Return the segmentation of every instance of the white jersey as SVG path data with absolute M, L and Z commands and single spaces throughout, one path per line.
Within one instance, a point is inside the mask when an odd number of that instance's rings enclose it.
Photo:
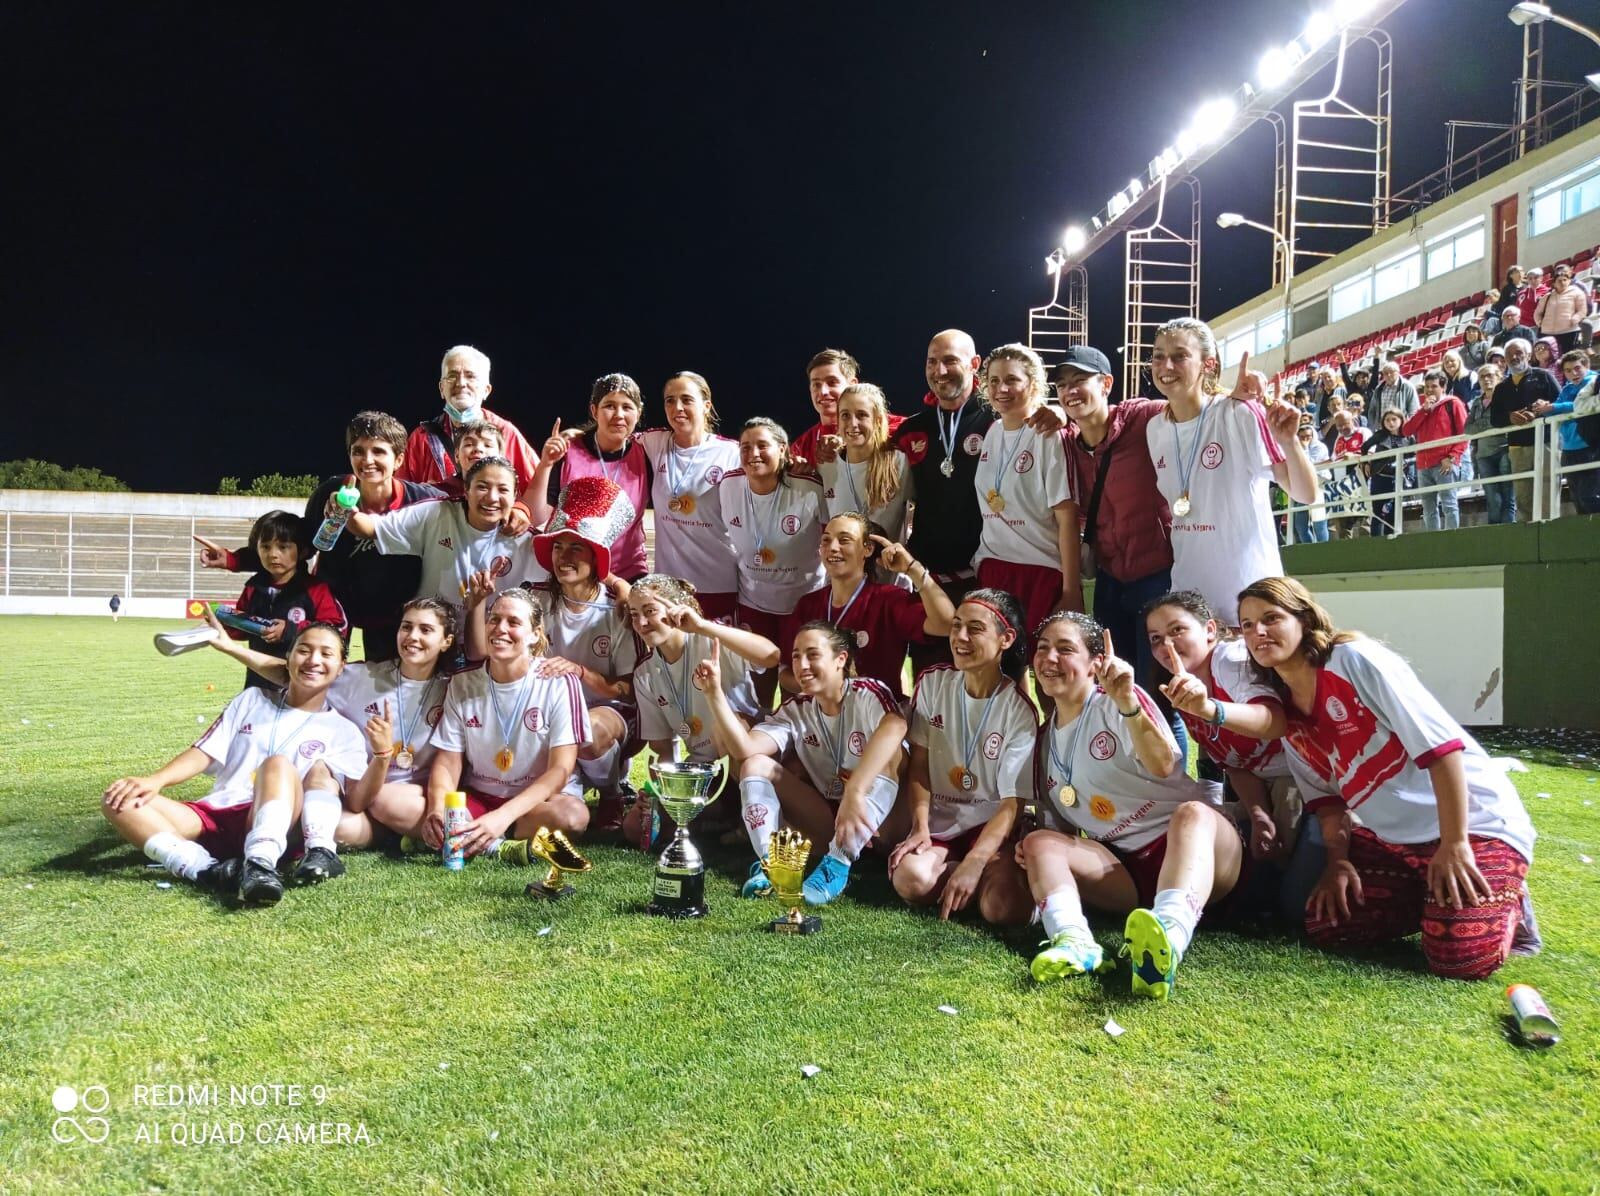
M 655 512 L 654 571 L 688 580 L 702 593 L 736 593 L 738 586 L 737 558 L 726 525 L 719 486 L 725 475 L 739 469 L 738 442 L 719 436 L 708 436 L 701 444 L 688 448 L 677 447 L 669 430 L 653 428 L 639 436 L 653 469 L 652 504 Z
M 1146 424 L 1147 447 L 1155 467 L 1158 489 L 1172 508 L 1171 539 L 1174 557 L 1171 574 L 1173 589 L 1198 589 L 1223 625 L 1238 626 L 1237 592 L 1260 578 L 1283 574 L 1269 491 L 1274 466 L 1286 458 L 1270 432 L 1264 409 L 1255 401 L 1237 401 L 1220 395 L 1206 399 L 1200 417 L 1176 424 L 1165 409 Z M 1189 505 L 1187 515 L 1179 512 L 1186 491 Z
M 1164 836 L 1173 812 L 1185 801 L 1210 801 L 1211 789 L 1183 773 L 1183 758 L 1162 715 L 1144 690 L 1135 687 L 1139 703 L 1161 732 L 1177 768 L 1170 776 L 1161 779 L 1147 770 L 1139 758 L 1133 740 L 1132 719 L 1124 718 L 1108 694 L 1096 687 L 1076 720 L 1064 727 L 1057 726 L 1053 712 L 1039 732 L 1027 781 L 1027 798 L 1034 800 L 1044 825 L 1077 832 L 1125 852 L 1135 852 Z
M 369 762 L 362 731 L 330 706 L 311 713 L 280 704 L 278 693 L 252 687 L 239 693 L 194 744 L 213 761 L 205 770 L 216 782 L 204 801 L 219 808 L 252 803 L 256 772 L 271 754 L 288 757 L 301 781 L 320 759 L 336 777 L 348 782 L 361 778 Z
M 1282 740 L 1259 740 L 1224 727 L 1214 726 L 1195 716 L 1180 712 L 1189 736 L 1220 767 L 1245 771 L 1265 779 L 1289 776 L 1289 766 L 1284 756 Z M 1283 703 L 1275 691 L 1255 675 L 1253 663 L 1242 639 L 1220 640 L 1214 647 L 1210 659 L 1209 695 L 1214 701 L 1247 704 L 1268 704 L 1282 708 Z
M 390 760 L 386 781 L 426 785 L 435 749 L 433 734 L 441 718 L 450 678 L 441 672 L 425 682 L 402 678 L 398 661 L 381 662 L 356 662 L 346 665 L 329 690 L 329 705 L 363 732 L 368 718 L 383 714 L 384 703 L 388 702 L 395 754 Z M 397 758 L 403 747 L 413 756 L 409 767 L 403 766 Z
M 541 677 L 536 660 L 525 678 L 506 683 L 494 682 L 483 664 L 452 676 L 443 714 L 434 736 L 437 749 L 463 754 L 462 787 L 479 794 L 500 799 L 512 799 L 533 784 L 548 770 L 551 748 L 588 742 L 592 732 L 576 677 Z M 576 768 L 562 792 L 581 797 L 581 783 Z M 504 748 L 511 752 L 509 767 L 502 768 Z
M 911 704 L 910 739 L 913 744 L 927 749 L 931 799 L 928 829 L 933 840 L 950 840 L 991 820 L 1002 801 L 1022 796 L 1038 721 L 1034 707 L 1009 679 L 1002 679 L 1000 686 L 988 700 L 968 696 L 962 672 L 949 665 L 934 665 L 918 676 Z M 962 771 L 974 774 L 971 789 L 961 783 Z
M 541 588 L 531 592 L 544 614 L 544 624 L 549 640 L 548 655 L 577 663 L 612 681 L 630 677 L 642 652 L 628 616 L 603 594 L 601 598 L 574 611 L 558 592 Z M 585 702 L 591 706 L 609 699 L 584 687 Z
M 777 710 L 754 728 L 774 741 L 780 755 L 792 745 L 798 759 L 819 794 L 834 800 L 843 795 L 845 784 L 858 766 L 869 740 L 886 715 L 899 715 L 899 705 L 894 694 L 878 680 L 859 677 L 848 679 L 839 716 L 828 717 L 814 698 L 806 694 L 789 697 Z
M 416 503 L 375 517 L 376 543 L 379 553 L 419 556 L 422 560 L 421 577 L 416 597 L 437 597 L 455 609 L 458 627 L 464 626 L 464 594 L 467 581 L 476 571 L 489 570 L 499 591 L 515 587 L 526 581 L 541 581 L 550 576 L 534 559 L 531 535 L 505 536 L 497 529 L 478 531 L 469 524 L 465 504 L 462 500 L 440 499 Z
M 1305 796 L 1307 812 L 1340 800 L 1378 838 L 1397 844 L 1427 843 L 1440 837 L 1438 810 L 1428 766 L 1452 752 L 1461 751 L 1467 785 L 1467 833 L 1502 840 L 1531 862 L 1535 832 L 1514 787 L 1473 738 L 1448 715 L 1402 657 L 1373 640 L 1362 638 L 1335 645 L 1327 664 L 1317 671 L 1317 689 L 1312 714 L 1300 715 L 1290 703 L 1286 741 L 1292 773 Z
M 703 695 L 690 679 L 696 665 L 711 655 L 711 639 L 701 635 L 687 635 L 684 653 L 677 662 L 669 664 L 658 652 L 651 651 L 634 669 L 635 698 L 639 709 L 640 734 L 648 743 L 683 739 L 690 759 L 709 763 L 722 755 L 713 744 L 711 713 Z M 723 648 L 720 652 L 721 685 L 734 712 L 752 720 L 759 711 L 748 663 L 734 651 Z
M 977 502 L 982 516 L 982 532 L 973 564 L 989 559 L 1060 570 L 1061 562 L 1054 508 L 1073 499 L 1064 447 L 1059 432 L 1043 435 L 1026 426 L 1009 433 L 998 420 L 985 433 L 974 477 Z M 998 499 L 992 503 L 988 495 L 998 490 Z
M 827 519 L 820 481 L 810 469 L 795 467 L 770 495 L 754 495 L 742 469 L 725 476 L 719 486 L 720 498 L 738 563 L 738 595 L 741 603 L 772 614 L 789 614 L 802 595 L 820 587 L 824 580 L 819 551 L 821 533 Z
M 823 483 L 827 517 L 831 518 L 845 512 L 861 512 L 885 530 L 887 538 L 894 542 L 903 542 L 907 522 L 908 500 L 915 498 L 911 475 L 905 454 L 898 450 L 890 450 L 897 482 L 895 492 L 886 504 L 868 509 L 868 473 L 871 462 L 849 463 L 841 453 L 834 461 L 822 463 L 817 467 Z

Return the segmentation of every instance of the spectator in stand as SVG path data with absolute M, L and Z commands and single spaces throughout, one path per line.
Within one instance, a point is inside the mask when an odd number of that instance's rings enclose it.
M 1352 369 L 1348 364 L 1345 352 L 1341 348 L 1337 353 L 1336 358 L 1347 393 L 1368 394 L 1373 371 L 1363 364 L 1358 364 Z
M 1301 412 L 1311 418 L 1314 426 L 1318 405 L 1307 386 L 1303 384 L 1296 387 L 1293 394 L 1293 403 Z
M 1516 496 L 1510 483 L 1489 480 L 1512 472 L 1505 435 L 1484 436 L 1470 442 L 1476 476 L 1483 482 L 1486 518 L 1489 525 L 1516 522 Z M 1468 435 L 1485 432 L 1493 426 L 1491 419 L 1491 397 L 1502 376 L 1501 368 L 1493 364 L 1486 364 L 1477 371 L 1478 384 L 1468 405 L 1468 419 L 1466 430 Z
M 1318 362 L 1313 362 L 1309 365 L 1305 386 L 1312 398 L 1316 401 L 1319 420 L 1327 420 L 1333 400 L 1344 398 L 1347 392 L 1346 387 L 1340 384 L 1340 377 L 1331 366 L 1324 366 Z
M 487 421 L 496 425 L 502 434 L 503 456 L 513 464 L 520 493 L 530 485 L 539 459 L 517 426 L 485 407 L 491 390 L 489 357 L 470 345 L 459 345 L 448 350 L 442 360 L 438 389 L 444 408 L 441 414 L 424 421 L 412 430 L 395 473 L 399 481 L 429 484 L 455 476 L 458 470 L 452 456 L 453 430 L 457 425 Z M 398 602 L 408 595 L 395 595 Z
M 1338 418 L 1345 410 L 1344 400 L 1335 398 L 1328 406 L 1326 416 L 1321 420 L 1320 435 L 1323 445 L 1331 456 L 1333 450 L 1333 445 L 1339 433 Z
M 1356 426 L 1350 413 L 1346 409 L 1335 416 L 1335 437 L 1330 453 L 1330 460 L 1335 466 L 1335 475 L 1343 479 L 1361 477 L 1359 459 L 1371 437 L 1370 431 Z M 1363 506 L 1356 500 L 1348 500 L 1335 505 L 1330 511 L 1333 525 L 1329 536 L 1353 540 L 1367 531 Z
M 1495 309 L 1501 320 L 1502 326 L 1506 323 L 1506 309 L 1512 307 L 1520 309 L 1524 306 L 1524 299 L 1526 288 L 1522 268 L 1513 264 L 1508 270 L 1506 280 L 1499 289 L 1499 297 Z
M 1555 268 L 1552 289 L 1537 302 L 1534 311 L 1534 323 L 1541 337 L 1554 338 L 1559 352 L 1563 353 L 1577 346 L 1581 333 L 1581 323 L 1588 316 L 1589 298 L 1584 289 L 1574 283 L 1571 266 L 1562 265 Z
M 1473 374 L 1487 362 L 1490 345 L 1485 332 L 1476 325 L 1468 324 L 1463 332 L 1464 342 L 1455 350 L 1465 371 Z
M 1454 483 L 1460 481 L 1460 462 L 1466 448 L 1465 440 L 1448 440 L 1463 433 L 1467 422 L 1467 410 L 1459 399 L 1447 390 L 1448 380 L 1443 371 L 1431 370 L 1424 377 L 1424 394 L 1421 406 L 1403 425 L 1403 432 L 1424 446 L 1417 453 L 1419 484 L 1423 489 L 1423 517 L 1426 530 L 1452 530 L 1459 527 L 1459 506 Z M 1441 491 L 1425 491 L 1427 487 L 1442 485 L 1449 487 Z M 1430 443 L 1441 440 L 1449 441 L 1444 444 Z
M 1516 338 L 1506 344 L 1507 376 L 1496 386 L 1491 402 L 1491 424 L 1495 427 L 1514 428 L 1506 435 L 1511 467 L 1514 473 L 1525 473 L 1533 470 L 1536 439 L 1532 425 L 1538 414 L 1535 408 L 1540 403 L 1553 404 L 1560 392 L 1554 377 L 1547 371 L 1533 367 L 1530 360 L 1531 346 L 1527 339 Z M 1533 514 L 1533 483 L 1531 477 L 1515 479 L 1515 518 L 1518 523 L 1531 522 Z
M 1504 308 L 1501 317 L 1501 328 L 1492 341 L 1494 346 L 1503 347 L 1512 339 L 1524 339 L 1530 342 L 1535 338 L 1535 333 L 1531 326 L 1522 323 L 1520 308 L 1513 305 Z
M 1539 302 L 1550 290 L 1549 284 L 1545 281 L 1543 269 L 1539 267 L 1532 267 L 1526 273 L 1522 302 L 1519 305 L 1524 314 L 1530 315 Z
M 1345 397 L 1345 408 L 1351 415 L 1356 426 L 1366 429 L 1370 429 L 1370 425 L 1364 413 L 1365 407 L 1365 400 L 1362 394 L 1350 394 Z
M 1447 379 L 1447 392 L 1460 400 L 1464 408 L 1470 413 L 1473 397 L 1476 392 L 1476 381 L 1471 371 L 1466 368 L 1458 350 L 1451 349 L 1442 354 L 1439 368 Z M 1469 441 L 1460 463 L 1460 481 L 1471 481 L 1474 475 L 1474 451 Z
M 1311 509 L 1294 511 L 1293 515 L 1294 543 L 1325 542 L 1329 539 L 1328 521 L 1325 514 L 1323 518 L 1315 519 Z M 1329 454 L 1325 445 L 1315 435 L 1315 425 L 1309 420 L 1302 420 L 1297 431 L 1298 440 L 1315 468 L 1329 461 Z M 1323 475 L 1319 467 L 1319 480 Z
M 1563 415 L 1573 412 L 1578 395 L 1586 390 L 1593 395 L 1597 374 L 1590 369 L 1590 357 L 1584 350 L 1573 350 L 1564 355 L 1561 362 L 1566 381 L 1548 414 Z M 1579 419 L 1571 419 L 1559 426 L 1560 460 L 1564 468 L 1600 460 L 1600 445 L 1591 445 L 1581 433 Z M 1580 514 L 1594 514 L 1600 511 L 1600 470 L 1590 470 L 1579 473 L 1569 474 L 1566 478 L 1570 494 Z
M 1533 342 L 1531 354 L 1532 364 L 1537 368 L 1545 370 L 1557 379 L 1558 387 L 1560 383 L 1560 351 L 1554 337 L 1543 337 Z
M 1473 312 L 1471 327 L 1477 327 L 1484 338 L 1491 338 L 1500 331 L 1499 311 L 1500 307 L 1500 291 L 1490 287 L 1485 293 L 1485 301 Z
M 1401 377 L 1398 361 L 1391 360 L 1383 363 L 1379 372 L 1379 384 L 1372 394 L 1373 408 L 1381 412 L 1393 408 L 1401 411 L 1407 419 L 1415 412 L 1419 404 L 1416 388 L 1412 383 Z
M 1384 457 L 1367 464 L 1368 486 L 1372 501 L 1372 511 L 1369 534 L 1374 537 L 1386 536 L 1397 530 L 1403 514 L 1396 506 L 1397 462 L 1404 458 Z M 1380 430 L 1364 446 L 1364 454 L 1374 454 L 1402 448 L 1414 443 L 1412 438 L 1403 434 L 1403 415 L 1397 410 L 1391 409 L 1383 413 Z

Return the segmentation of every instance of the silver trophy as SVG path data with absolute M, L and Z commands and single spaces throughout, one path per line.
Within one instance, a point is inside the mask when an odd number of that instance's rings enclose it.
M 689 837 L 688 826 L 705 808 L 720 796 L 725 786 L 729 769 L 725 758 L 709 765 L 692 761 L 675 762 L 657 759 L 648 765 L 657 800 L 676 825 L 675 833 L 658 859 L 652 899 L 647 911 L 653 914 L 677 918 L 703 917 L 708 911 L 704 898 L 704 868 L 702 856 Z M 712 784 L 720 769 L 723 779 L 712 793 Z

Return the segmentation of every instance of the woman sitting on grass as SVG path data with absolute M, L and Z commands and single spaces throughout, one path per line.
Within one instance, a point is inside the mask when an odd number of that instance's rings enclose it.
M 487 608 L 487 658 L 481 665 L 453 675 L 434 740 L 437 751 L 429 774 L 425 804 L 413 801 L 399 817 L 414 823 L 406 832 L 438 850 L 444 843 L 445 794 L 464 789 L 471 820 L 456 839 L 466 856 L 492 855 L 509 864 L 529 865 L 528 842 L 542 826 L 574 836 L 587 827 L 589 815 L 575 779 L 578 745 L 589 740 L 591 733 L 580 686 L 572 675 L 545 676 L 534 661 L 545 654 L 548 642 L 540 609 L 526 589 L 512 588 L 491 599 Z M 469 619 L 483 621 L 489 578 L 480 572 L 468 587 Z
M 401 607 L 395 658 L 347 663 L 327 694 L 330 706 L 350 722 L 365 729 L 370 756 L 388 760 L 385 779 L 368 804 L 354 791 L 347 796 L 334 841 L 339 847 L 365 848 L 374 841 L 373 822 L 404 835 L 417 828 L 434 752 L 433 732 L 441 718 L 449 679 L 440 662 L 454 647 L 456 623 L 452 609 L 436 598 L 414 598 Z M 220 632 L 211 644 L 278 687 L 286 683 L 288 671 L 284 661 L 254 651 L 220 634 L 221 626 L 208 608 L 206 619 Z M 343 873 L 344 866 L 332 852 L 323 862 L 333 876 Z
M 750 668 L 771 669 L 780 661 L 778 647 L 760 634 L 707 619 L 697 604 L 693 587 L 680 579 L 651 573 L 635 581 L 627 599 L 634 629 L 650 651 L 634 669 L 633 678 L 641 734 L 653 752 L 664 760 L 676 759 L 676 744 L 682 742 L 688 760 L 710 764 L 732 750 L 718 735 L 707 699 L 692 679 L 699 664 L 710 660 L 716 647 L 721 682 L 719 687 L 738 719 L 753 720 L 759 711 Z M 647 848 L 652 838 L 651 814 L 640 801 L 624 819 L 624 837 Z
M 1170 729 L 1149 695 L 1134 683 L 1131 666 L 1116 657 L 1110 638 L 1091 616 L 1058 611 L 1041 627 L 1032 663 L 1038 690 L 1053 702 L 1053 714 L 1038 731 L 1030 777 L 1042 828 L 1026 837 L 1017 852 L 1048 936 L 1048 946 L 1033 959 L 1031 973 L 1039 982 L 1100 970 L 1104 957 L 1085 920 L 1082 903 L 1113 913 L 1127 912 L 1122 953 L 1131 956 L 1133 993 L 1166 1000 L 1203 910 L 1226 899 L 1240 880 L 1245 848 L 1239 828 L 1206 800 L 1206 790 L 1183 772 L 1183 758 Z
M 1012 841 L 1038 718 L 1034 707 L 1002 669 L 1007 665 L 1021 673 L 1024 638 L 1020 628 L 1024 613 L 1016 598 L 1003 591 L 983 587 L 968 594 L 957 607 L 949 641 L 954 664 L 932 666 L 918 676 L 910 709 L 909 800 L 890 819 L 884 838 L 904 834 L 888 860 L 895 891 L 911 905 L 939 904 L 941 919 L 964 909 L 976 898 L 980 917 L 993 924 L 1021 924 L 1030 917 L 1026 884 L 1013 862 Z
M 1478 980 L 1492 974 L 1512 952 L 1534 954 L 1539 944 L 1525 885 L 1535 834 L 1526 811 L 1506 776 L 1418 680 L 1406 660 L 1369 638 L 1336 628 L 1326 612 L 1295 579 L 1269 576 L 1246 587 L 1239 595 L 1244 639 L 1261 676 L 1284 700 L 1291 766 L 1326 841 L 1328 862 L 1307 906 L 1306 933 L 1319 947 L 1338 948 L 1367 945 L 1421 932 L 1424 958 L 1435 975 Z M 1350 828 L 1346 810 L 1357 812 L 1362 825 Z
M 804 884 L 804 898 L 811 905 L 826 904 L 844 892 L 852 864 L 891 812 L 898 792 L 906 727 L 896 694 L 879 680 L 855 676 L 855 636 L 825 621 L 807 622 L 796 635 L 789 666 L 799 691 L 751 731 L 734 711 L 722 690 L 718 645 L 713 641 L 711 656 L 696 667 L 692 681 L 706 699 L 716 733 L 740 768 L 741 811 L 756 857 L 741 895 L 760 896 L 772 887 L 762 869 L 772 835 L 785 820 L 812 841 L 814 855 L 827 850 Z M 781 760 L 792 747 L 805 777 L 785 769 Z
M 102 811 L 120 835 L 176 876 L 250 904 L 271 905 L 281 898 L 284 886 L 276 871 L 293 824 L 299 819 L 308 851 L 294 874 L 298 883 L 314 883 L 335 874 L 334 836 L 341 816 L 340 782 L 352 783 L 351 800 L 365 804 L 383 783 L 388 760 L 368 757 L 359 729 L 329 706 L 328 694 L 344 665 L 344 644 L 338 626 L 318 622 L 302 627 L 284 663 L 289 684 L 282 694 L 251 686 L 235 697 L 195 744 L 152 774 L 119 778 L 104 790 Z M 204 773 L 216 778 L 212 792 L 197 802 L 165 798 L 160 791 Z

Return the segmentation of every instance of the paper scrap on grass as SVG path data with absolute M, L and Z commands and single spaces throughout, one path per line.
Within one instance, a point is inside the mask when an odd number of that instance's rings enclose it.
M 156 887 L 159 889 L 170 889 L 173 887 L 170 882 L 163 881 L 157 882 Z
M 546 936 L 552 933 L 553 927 L 551 926 L 545 926 L 537 931 L 536 937 L 541 937 Z
M 1113 1019 L 1108 1019 L 1103 1028 L 1106 1033 L 1114 1038 L 1119 1037 L 1125 1033 L 1125 1028 L 1121 1026 Z
M 1549 799 L 1552 795 L 1548 792 L 1540 792 L 1536 793 L 1537 798 L 1545 799 Z
M 1492 758 L 1492 762 L 1501 767 L 1503 771 L 1525 773 L 1529 770 L 1522 761 L 1513 757 L 1504 756 Z
M 958 1016 L 958 1011 L 955 1007 L 948 1005 L 941 1005 L 937 1007 L 938 1011 L 947 1015 L 954 1016 Z
M 1580 854 L 1579 857 L 1580 861 L 1584 864 L 1592 864 L 1593 862 L 1592 858 L 1585 854 Z
M 450 1067 L 450 1063 L 447 1061 L 441 1061 L 438 1065 L 439 1070 L 446 1070 Z
M 801 1067 L 801 1073 L 804 1078 L 809 1079 L 814 1077 L 820 1073 L 821 1069 L 818 1065 L 808 1064 Z

